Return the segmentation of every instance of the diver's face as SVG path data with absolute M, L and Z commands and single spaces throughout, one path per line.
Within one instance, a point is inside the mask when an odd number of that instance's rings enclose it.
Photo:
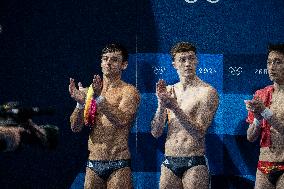
M 272 79 L 270 80 L 279 84 L 284 84 L 284 54 L 276 51 L 271 51 L 268 56 L 267 65 L 268 72 L 269 74 L 269 78 Z
M 115 76 L 121 74 L 122 70 L 126 69 L 127 63 L 127 61 L 124 61 L 123 63 L 123 58 L 121 52 L 119 51 L 114 51 L 116 52 L 111 52 L 103 54 L 101 59 L 101 63 L 102 71 L 105 76 Z
M 186 52 L 176 53 L 175 57 L 174 58 L 173 66 L 177 69 L 177 71 L 181 78 L 182 77 L 190 77 L 190 78 L 195 76 L 196 74 L 196 67 L 198 62 L 197 59 L 195 52 L 191 51 Z

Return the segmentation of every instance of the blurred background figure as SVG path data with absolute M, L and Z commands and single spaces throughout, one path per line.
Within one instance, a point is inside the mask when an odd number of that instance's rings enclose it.
M 0 151 L 5 152 L 14 151 L 24 144 L 37 144 L 43 147 L 43 148 L 54 149 L 58 142 L 58 137 L 59 131 L 58 127 L 51 125 L 38 125 L 33 122 L 31 118 L 34 116 L 45 115 L 51 115 L 55 112 L 50 108 L 43 109 L 36 107 L 24 107 L 20 106 L 19 102 L 8 102 L 0 107 Z

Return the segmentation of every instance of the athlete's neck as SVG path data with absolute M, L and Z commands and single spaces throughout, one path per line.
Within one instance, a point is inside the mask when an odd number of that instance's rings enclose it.
M 121 75 L 116 75 L 118 76 L 103 76 L 103 86 L 106 87 L 107 90 L 109 87 L 114 87 L 118 86 L 121 82 Z
M 274 82 L 274 87 L 275 91 L 280 92 L 284 92 L 284 83 L 280 83 L 282 84 Z
M 190 78 L 189 77 L 185 78 L 181 78 L 180 83 L 182 86 L 184 90 L 188 87 L 194 86 L 198 86 L 197 85 L 199 81 L 199 78 L 196 76 L 194 76 Z

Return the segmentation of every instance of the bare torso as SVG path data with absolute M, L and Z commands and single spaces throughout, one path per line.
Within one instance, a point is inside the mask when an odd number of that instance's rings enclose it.
M 169 122 L 168 134 L 165 146 L 165 154 L 168 156 L 201 156 L 205 154 L 205 135 L 197 132 L 191 132 L 186 130 L 181 124 L 172 111 L 168 110 L 168 116 Z M 184 90 L 182 86 L 178 83 L 173 86 L 175 91 L 178 104 L 180 107 L 192 120 L 197 121 L 197 117 L 201 116 L 206 110 L 199 108 L 205 103 L 211 103 L 207 101 L 208 92 L 212 91 L 212 87 L 205 83 L 201 81 L 197 86 L 193 86 L 189 87 Z M 203 126 L 206 130 L 209 126 L 211 122 Z
M 133 120 L 129 120 L 128 125 L 122 126 L 111 123 L 107 117 L 107 116 L 99 112 L 96 116 L 96 126 L 92 130 L 89 136 L 88 147 L 90 152 L 89 159 L 94 160 L 107 160 L 126 159 L 130 159 L 130 154 L 128 146 L 128 138 L 131 127 L 132 121 Z M 105 99 L 111 106 L 118 109 L 123 98 L 130 96 L 127 98 L 132 98 L 130 94 L 134 90 L 136 91 L 133 86 L 127 84 L 123 82 L 116 87 L 110 88 L 107 90 L 103 90 L 102 94 L 105 98 Z M 132 105 L 136 105 L 137 103 Z
M 271 132 L 271 140 L 272 144 L 271 147 L 264 147 L 260 148 L 260 155 L 259 160 L 263 161 L 276 162 L 284 162 L 284 95 L 283 91 L 281 92 L 274 92 L 272 96 L 272 103 L 270 107 L 270 108 L 273 112 L 277 121 L 280 125 L 280 132 L 273 128 L 273 124 L 270 130 Z
M 90 160 L 107 160 L 126 159 L 130 159 L 130 153 L 128 147 L 128 137 L 130 129 L 131 128 L 118 128 L 109 122 L 107 118 L 105 116 L 99 115 L 98 116 L 95 127 L 90 133 L 88 143 L 88 148 L 90 152 L 89 157 Z
M 104 98 L 103 102 L 98 105 L 97 110 L 95 117 L 95 126 L 91 130 L 89 136 L 88 144 L 88 148 L 90 152 L 89 157 L 90 160 L 109 160 L 128 159 L 130 158 L 130 154 L 128 146 L 128 138 L 131 127 L 140 99 L 139 93 L 135 87 L 124 82 L 120 81 L 114 85 L 108 86 L 104 86 L 101 94 Z M 76 108 L 75 109 L 70 118 L 71 125 L 71 129 L 75 132 L 79 132 L 82 128 L 83 124 L 83 110 Z M 84 90 L 85 92 L 88 90 Z

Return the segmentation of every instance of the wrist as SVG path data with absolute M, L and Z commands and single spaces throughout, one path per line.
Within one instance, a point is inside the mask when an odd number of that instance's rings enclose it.
M 105 99 L 106 98 L 100 95 L 96 97 L 95 100 L 97 105 L 102 103 Z
M 76 107 L 76 108 L 81 110 L 84 109 L 85 105 L 86 104 L 81 104 L 77 102 Z
M 99 97 L 100 95 L 101 97 L 101 91 L 95 91 L 93 95 L 93 97 L 94 99 Z
M 253 124 L 257 127 L 261 126 L 260 125 L 260 121 L 256 118 L 254 118 Z
M 261 115 L 263 118 L 267 120 L 271 118 L 273 114 L 272 110 L 268 109 L 270 108 L 266 108 L 262 111 Z

